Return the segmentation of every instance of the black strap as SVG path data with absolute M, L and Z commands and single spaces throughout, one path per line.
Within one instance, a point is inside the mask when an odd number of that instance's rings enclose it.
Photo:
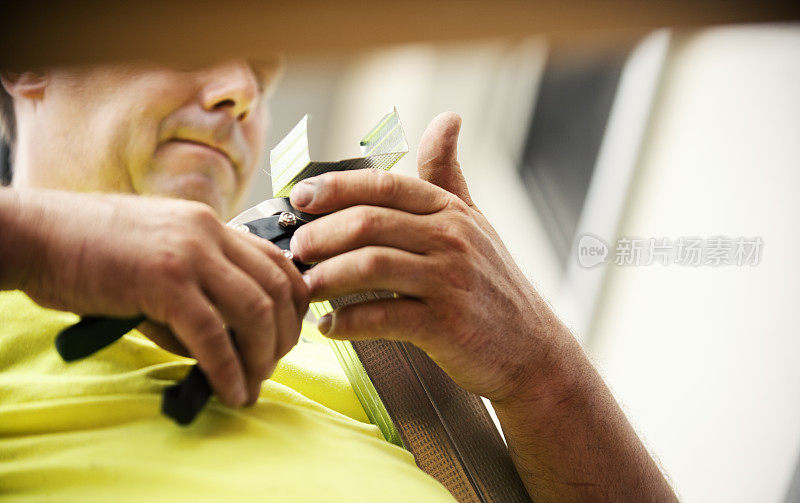
M 84 316 L 78 323 L 63 330 L 57 335 L 55 343 L 58 353 L 65 361 L 70 362 L 86 357 L 113 343 L 144 321 L 145 317 L 140 315 L 132 318 L 119 318 L 96 316 Z M 194 365 L 185 378 L 178 383 L 165 389 L 162 404 L 162 412 L 176 421 L 179 425 L 186 425 L 192 422 L 213 393 L 206 377 L 199 365 Z M 320 216 L 306 214 L 293 209 L 288 198 L 280 198 L 272 201 L 278 209 L 274 215 L 248 222 L 244 224 L 250 232 L 272 242 L 282 249 L 288 250 L 291 238 L 298 227 Z M 281 215 L 286 212 L 294 214 L 294 223 L 288 225 L 281 223 Z M 296 261 L 295 264 L 301 272 L 311 267 Z

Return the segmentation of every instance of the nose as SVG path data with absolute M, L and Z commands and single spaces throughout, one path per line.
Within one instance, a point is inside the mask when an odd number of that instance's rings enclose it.
M 231 63 L 211 68 L 207 72 L 205 82 L 200 94 L 201 103 L 204 109 L 210 111 L 216 111 L 223 110 L 233 118 L 240 121 L 246 120 L 256 105 L 259 94 L 258 81 L 249 65 Z

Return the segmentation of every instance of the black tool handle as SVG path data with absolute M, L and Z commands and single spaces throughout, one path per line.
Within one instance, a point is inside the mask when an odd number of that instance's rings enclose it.
M 63 359 L 68 362 L 86 357 L 111 344 L 146 320 L 143 315 L 130 318 L 118 318 L 98 316 L 88 316 L 82 318 L 79 322 L 63 330 L 56 338 L 55 344 L 58 352 Z M 188 425 L 203 408 L 212 394 L 212 390 L 205 375 L 198 365 L 194 365 L 183 380 L 165 389 L 162 404 L 162 412 L 176 421 L 179 425 Z
M 135 328 L 144 321 L 145 317 L 140 315 L 132 318 L 115 318 L 99 316 L 85 316 L 76 324 L 66 328 L 59 333 L 55 341 L 56 349 L 61 357 L 68 362 L 86 357 L 107 346 L 119 339 L 124 335 Z
M 203 408 L 212 394 L 212 390 L 206 376 L 197 363 L 191 369 L 187 376 L 181 381 L 174 385 L 170 386 L 164 390 L 162 404 L 162 413 L 171 418 L 181 425 L 187 425 L 192 422 L 197 415 Z

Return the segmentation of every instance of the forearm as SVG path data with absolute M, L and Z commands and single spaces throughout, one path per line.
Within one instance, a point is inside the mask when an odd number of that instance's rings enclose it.
M 504 431 L 513 460 L 532 497 L 542 501 L 606 500 L 611 501 L 675 501 L 676 497 L 656 464 L 650 456 L 607 387 L 578 344 L 562 325 L 557 329 L 565 331 L 549 354 L 546 372 L 535 370 L 535 377 L 527 380 L 527 390 L 503 402 L 493 404 Z
M 0 188 L 0 290 L 19 289 L 24 291 L 38 302 L 47 304 L 57 297 L 62 300 L 69 298 L 75 293 L 73 287 L 78 273 L 76 260 L 81 257 L 86 240 L 84 235 L 90 226 L 107 224 L 113 219 L 114 205 L 105 199 L 106 195 L 87 195 L 55 190 Z M 88 223 L 86 216 L 91 215 Z

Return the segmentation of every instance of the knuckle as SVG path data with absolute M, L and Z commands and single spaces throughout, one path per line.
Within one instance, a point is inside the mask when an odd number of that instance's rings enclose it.
M 461 261 L 455 260 L 451 260 L 444 263 L 439 263 L 436 276 L 442 285 L 454 290 L 469 291 L 473 290 L 474 271 Z
M 192 213 L 193 218 L 199 223 L 208 225 L 212 225 L 216 226 L 220 223 L 216 215 L 209 205 L 199 203 L 193 206 Z
M 347 221 L 347 231 L 351 238 L 359 242 L 366 240 L 372 232 L 375 226 L 375 215 L 365 207 L 360 207 L 355 210 L 355 215 Z
M 446 223 L 442 223 L 436 226 L 435 230 L 436 238 L 440 244 L 446 249 L 461 253 L 466 253 L 469 249 L 470 243 L 463 226 L 456 222 L 451 221 Z
M 471 208 L 461 199 L 453 194 L 447 193 L 443 195 L 446 197 L 445 208 L 458 213 L 466 215 L 470 215 Z
M 201 366 L 208 371 L 208 373 L 217 378 L 219 382 L 229 385 L 237 381 L 238 377 L 238 362 L 234 354 L 229 352 L 225 352 L 220 355 L 206 362 L 200 362 Z
M 381 253 L 371 252 L 360 262 L 360 273 L 364 276 L 368 277 L 378 275 L 384 275 L 387 271 L 389 263 L 386 256 Z
M 350 310 L 346 307 L 335 310 L 333 314 L 333 325 L 335 325 L 335 330 L 337 334 L 350 334 L 354 327 L 349 314 Z
M 191 265 L 184 255 L 174 250 L 169 249 L 154 253 L 146 267 L 148 275 L 159 279 L 163 279 L 175 283 L 184 283 L 188 281 L 191 275 Z
M 187 201 L 184 203 L 183 214 L 183 218 L 189 221 L 189 225 L 214 226 L 221 225 L 214 211 L 206 204 L 194 201 Z
M 147 299 L 145 302 L 145 312 L 149 315 L 156 321 L 165 324 L 171 328 L 176 325 L 176 321 L 183 311 L 182 307 L 177 303 L 169 301 L 165 302 L 158 302 L 162 299 Z M 172 300 L 168 296 L 167 299 Z M 188 347 L 188 343 L 184 344 Z M 187 341 L 181 341 L 185 343 Z
M 223 353 L 228 343 L 228 336 L 224 328 L 219 320 L 212 316 L 207 316 L 195 321 L 193 340 L 199 346 L 213 354 L 218 352 Z
M 292 293 L 292 283 L 286 274 L 285 275 L 282 270 L 281 273 L 274 281 L 275 287 L 279 294 L 279 298 L 288 298 Z
M 300 293 L 295 291 L 295 284 L 288 276 L 281 271 L 281 275 L 275 280 L 275 290 L 276 294 L 273 294 L 273 298 L 278 301 L 287 305 L 290 305 L 292 301 L 298 298 Z
M 225 235 L 226 231 L 226 227 L 219 219 L 213 209 L 202 203 L 195 203 L 187 210 L 187 217 L 188 223 L 186 228 L 191 231 L 192 236 L 201 233 L 205 234 L 207 240 L 209 236 L 218 239 Z
M 193 338 L 196 345 L 203 348 L 202 353 L 205 357 L 200 357 L 194 352 L 193 356 L 197 357 L 204 369 L 215 375 L 221 380 L 232 382 L 236 380 L 238 369 L 238 361 L 230 346 L 230 340 L 228 334 L 221 326 L 216 323 L 202 323 L 198 328 Z
M 318 177 L 320 190 L 318 195 L 327 200 L 337 201 L 341 195 L 342 187 L 340 179 L 335 173 L 326 173 Z
M 260 295 L 250 301 L 247 307 L 247 312 L 256 319 L 267 321 L 267 322 L 272 321 L 274 310 L 274 301 L 265 295 Z
M 293 236 L 294 243 L 298 252 L 298 259 L 302 259 L 315 249 L 314 232 L 304 226 L 296 231 Z M 282 253 L 273 245 L 274 249 L 270 251 L 277 257 L 277 253 Z
M 375 186 L 376 194 L 381 198 L 390 200 L 396 198 L 399 185 L 396 177 L 391 173 L 383 171 L 378 171 L 375 177 Z
M 176 238 L 176 247 L 182 250 L 189 256 L 194 256 L 204 254 L 206 251 L 203 241 L 200 237 L 195 234 L 186 232 L 188 233 L 183 233 Z
M 390 320 L 390 315 L 388 306 L 384 304 L 378 304 L 380 305 L 375 305 L 370 314 L 370 322 L 371 326 L 376 327 L 383 327 L 387 326 Z

